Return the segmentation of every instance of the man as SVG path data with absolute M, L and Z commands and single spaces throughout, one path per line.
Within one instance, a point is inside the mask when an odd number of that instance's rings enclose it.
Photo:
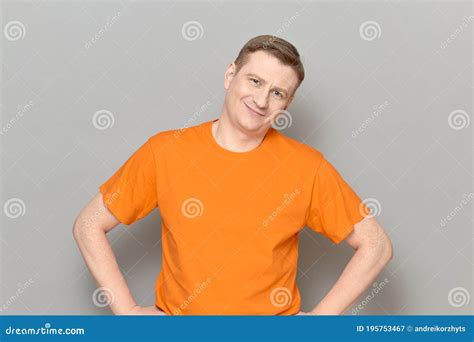
M 357 195 L 319 151 L 282 134 L 274 125 L 280 115 L 289 115 L 286 111 L 304 77 L 304 71 L 297 49 L 288 42 L 274 36 L 258 36 L 246 43 L 234 63 L 229 65 L 224 75 L 225 99 L 219 118 L 184 129 L 163 131 L 151 137 L 100 187 L 100 191 L 83 210 L 75 221 L 73 232 L 84 258 L 98 285 L 111 295 L 110 307 L 114 314 L 185 315 L 262 315 L 341 314 L 350 307 L 377 276 L 393 256 L 390 240 Z M 155 307 L 141 307 L 136 304 L 122 275 L 105 234 L 120 223 L 129 225 L 148 215 L 155 208 L 159 208 L 162 220 L 162 238 L 163 255 L 162 269 L 157 279 Z M 298 248 L 298 233 L 306 226 L 324 235 L 337 244 L 344 240 L 355 249 L 354 255 L 331 290 L 310 313 L 300 313 L 300 294 L 296 284 Z

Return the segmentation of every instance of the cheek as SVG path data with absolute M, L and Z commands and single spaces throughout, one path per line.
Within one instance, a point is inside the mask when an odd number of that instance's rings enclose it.
M 252 89 L 250 84 L 243 80 L 239 80 L 238 84 L 237 82 L 236 85 L 236 90 L 242 95 L 248 94 L 250 93 Z
M 226 96 L 229 102 L 228 103 L 234 108 L 239 105 L 239 104 L 244 96 L 245 98 L 245 91 L 239 85 L 235 84 L 234 84 L 229 87 L 229 88 Z
M 285 109 L 285 103 L 287 102 L 283 102 L 275 100 L 271 102 L 269 106 L 269 113 L 282 113 Z
M 248 87 L 244 84 L 236 84 L 233 90 L 233 98 L 237 101 L 245 97 L 247 97 L 251 95 L 251 93 Z

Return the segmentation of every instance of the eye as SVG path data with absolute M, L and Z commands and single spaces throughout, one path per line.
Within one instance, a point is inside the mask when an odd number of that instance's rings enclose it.
M 281 98 L 283 97 L 283 94 L 276 90 L 274 92 L 275 95 Z
M 255 85 L 259 85 L 260 82 L 258 82 L 260 81 L 254 78 L 251 78 L 252 83 Z

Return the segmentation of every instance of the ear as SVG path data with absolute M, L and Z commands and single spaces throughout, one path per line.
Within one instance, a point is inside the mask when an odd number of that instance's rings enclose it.
M 231 82 L 235 75 L 236 67 L 235 63 L 231 63 L 227 68 L 224 77 L 224 88 L 227 90 L 229 87 Z

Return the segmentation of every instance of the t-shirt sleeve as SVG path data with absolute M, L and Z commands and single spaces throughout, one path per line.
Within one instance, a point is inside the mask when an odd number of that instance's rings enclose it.
M 104 204 L 120 222 L 129 225 L 149 214 L 152 210 L 158 206 L 157 199 L 156 163 L 151 141 L 149 138 L 143 145 L 139 147 L 111 177 L 99 187 L 100 191 L 103 196 Z
M 310 205 L 306 225 L 311 229 L 327 237 L 335 243 L 338 244 L 346 238 L 353 230 L 355 224 L 359 222 L 369 213 L 368 209 L 358 196 L 353 190 L 345 181 L 331 163 L 322 157 L 321 162 L 314 177 Z

